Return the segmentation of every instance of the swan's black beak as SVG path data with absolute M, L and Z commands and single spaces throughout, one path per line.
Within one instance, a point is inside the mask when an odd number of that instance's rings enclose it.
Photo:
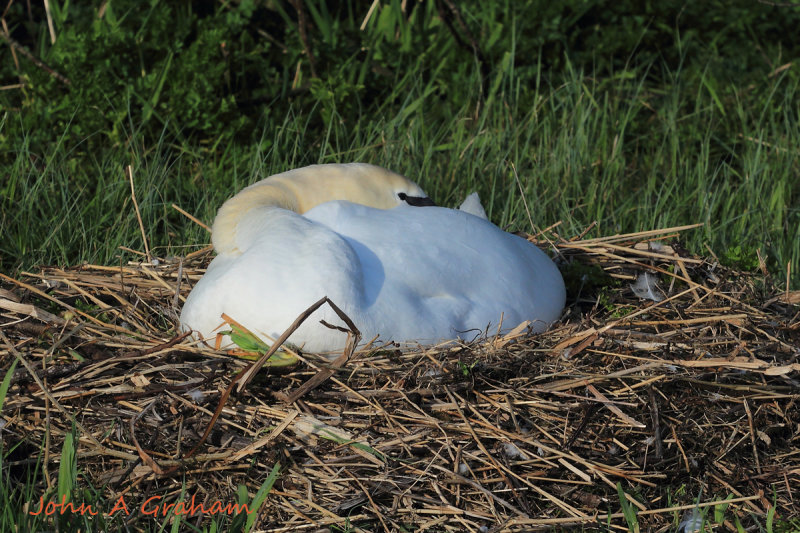
M 399 193 L 399 198 L 407 203 L 411 206 L 417 207 L 436 206 L 436 204 L 428 197 L 422 197 L 410 196 L 404 193 Z

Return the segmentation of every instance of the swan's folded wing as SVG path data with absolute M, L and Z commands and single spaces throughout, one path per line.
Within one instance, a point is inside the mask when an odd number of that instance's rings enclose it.
M 365 264 L 379 265 L 384 281 L 377 294 L 371 294 L 375 312 L 386 312 L 393 307 L 413 315 L 415 308 L 440 327 L 449 324 L 455 327 L 484 328 L 490 322 L 496 325 L 502 315 L 510 328 L 525 320 L 531 320 L 540 331 L 558 317 L 565 301 L 565 292 L 562 278 L 553 262 L 536 246 L 517 236 L 504 232 L 488 221 L 456 210 L 434 207 L 419 208 L 402 206 L 389 210 L 378 210 L 343 202 L 324 203 L 305 215 L 309 218 L 328 227 L 347 240 Z M 365 259 L 365 251 L 370 254 L 371 259 Z

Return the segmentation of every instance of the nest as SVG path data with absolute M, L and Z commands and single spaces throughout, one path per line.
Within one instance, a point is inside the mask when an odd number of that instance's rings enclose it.
M 399 349 L 391 345 L 350 352 L 333 362 L 300 354 L 301 363 L 288 369 L 266 367 L 233 385 L 251 363 L 199 345 L 178 333 L 177 310 L 211 257 L 208 250 L 179 259 L 63 269 L 50 267 L 0 281 L 0 376 L 17 361 L 3 409 L 3 439 L 24 452 L 5 459 L 10 479 L 41 461 L 39 495 L 54 484 L 65 436 L 76 432 L 80 482 L 98 488 L 109 506 L 123 497 L 132 509 L 155 495 L 173 503 L 193 498 L 196 514 L 179 518 L 200 526 L 218 518 L 196 506 L 239 501 L 238 487 L 245 486 L 251 501 L 268 478 L 276 481 L 257 511 L 256 527 L 269 532 L 349 530 L 522 531 L 570 526 L 618 528 L 635 512 L 639 528 L 669 530 L 694 512 L 713 520 L 717 509 L 726 528 L 764 523 L 769 513 L 788 521 L 800 516 L 800 412 L 797 408 L 800 332 L 798 293 L 773 289 L 766 278 L 721 267 L 715 259 L 689 256 L 674 239 L 683 227 L 585 240 L 544 239 L 539 243 L 555 251 L 571 291 L 563 319 L 545 334 L 529 335 L 523 325 L 502 336 L 477 331 L 473 342 Z M 125 520 L 135 530 L 152 518 L 133 511 Z

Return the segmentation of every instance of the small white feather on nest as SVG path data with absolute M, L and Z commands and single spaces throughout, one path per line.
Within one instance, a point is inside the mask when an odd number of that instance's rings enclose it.
M 653 274 L 644 271 L 643 273 L 639 274 L 634 283 L 630 284 L 630 286 L 636 296 L 643 299 L 648 299 L 657 302 L 663 301 L 664 297 L 660 288 L 658 285 L 658 278 Z

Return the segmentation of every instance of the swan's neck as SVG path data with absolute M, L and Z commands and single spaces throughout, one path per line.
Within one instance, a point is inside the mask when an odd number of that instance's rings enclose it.
M 289 171 L 268 178 L 246 188 L 222 205 L 212 227 L 212 242 L 218 254 L 237 253 L 237 231 L 246 214 L 253 209 L 265 207 L 276 207 L 302 214 L 319 204 L 334 200 L 344 200 L 381 209 L 389 209 L 398 205 L 393 190 L 406 189 L 413 196 L 425 196 L 424 191 L 401 175 L 373 165 L 355 163 L 345 164 L 314 165 Z
M 296 212 L 301 212 L 297 195 L 291 190 L 278 183 L 266 183 L 246 188 L 225 202 L 219 210 L 212 226 L 212 244 L 218 254 L 238 253 L 237 242 L 237 235 L 238 225 L 246 214 L 253 209 L 261 207 L 276 207 Z

